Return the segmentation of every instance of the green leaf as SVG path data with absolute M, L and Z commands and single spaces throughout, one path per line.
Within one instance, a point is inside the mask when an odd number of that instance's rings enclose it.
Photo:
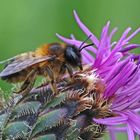
M 41 105 L 41 103 L 37 101 L 30 101 L 32 102 L 27 102 L 17 105 L 14 109 L 11 115 L 11 118 L 15 118 L 13 119 L 18 118 L 22 116 L 25 116 L 26 114 L 26 116 L 38 113 L 38 111 Z
M 84 128 L 86 117 L 85 115 L 81 115 L 77 117 L 76 116 L 75 120 L 70 120 L 69 128 L 68 129 L 66 133 L 65 139 L 70 140 L 75 140 L 79 139 L 80 140 L 80 134 L 82 129 Z
M 33 129 L 32 130 L 31 135 L 32 137 L 39 133 L 55 126 L 59 125 L 60 124 L 60 120 L 61 121 L 65 118 L 67 113 L 67 109 L 63 108 L 64 109 L 60 109 L 54 110 L 39 117 Z
M 66 100 L 67 95 L 64 91 L 63 93 L 61 93 L 53 99 L 48 103 L 44 105 L 44 108 L 47 108 L 45 107 L 49 108 L 53 108 L 57 106 L 58 105 L 60 105 L 60 103 L 64 102 L 65 98 Z
M 80 130 L 77 126 L 76 123 L 78 122 L 75 120 L 71 120 L 71 124 L 69 125 L 71 125 L 68 129 L 66 133 L 65 139 L 68 140 L 77 140 L 79 138 L 80 134 Z
M 8 114 L 5 113 L 5 114 L 0 115 L 0 130 L 2 130 L 4 124 L 7 118 Z
M 56 136 L 53 134 L 47 134 L 49 135 L 40 136 L 33 139 L 31 140 L 56 140 Z
M 20 121 L 18 122 L 13 122 L 7 125 L 5 129 L 3 131 L 3 135 L 4 139 L 13 139 L 22 138 L 26 138 L 29 128 L 28 124 L 24 121 Z
M 78 140 L 80 134 L 80 130 L 79 129 L 75 129 L 72 131 L 73 132 L 68 135 L 67 136 L 66 140 Z

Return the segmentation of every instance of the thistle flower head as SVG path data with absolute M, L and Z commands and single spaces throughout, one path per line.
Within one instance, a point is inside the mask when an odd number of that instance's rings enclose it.
M 139 31 L 140 33 L 140 28 L 130 34 L 131 29 L 130 27 L 125 30 L 118 41 L 112 43 L 112 38 L 117 30 L 117 28 L 115 28 L 109 33 L 110 21 L 103 27 L 101 35 L 99 39 L 86 27 L 79 18 L 76 12 L 74 10 L 74 16 L 81 30 L 85 33 L 87 37 L 91 36 L 90 40 L 95 45 L 82 50 L 83 62 L 85 64 L 91 65 L 89 70 L 78 76 L 86 77 L 91 85 L 92 86 L 88 86 L 88 100 L 92 101 L 91 109 L 93 110 L 88 113 L 92 116 L 93 122 L 104 126 L 110 133 L 111 139 L 115 140 L 114 133 L 121 131 L 127 132 L 129 140 L 134 140 L 136 135 L 140 135 L 140 117 L 139 113 L 140 103 L 140 70 L 139 66 L 140 62 L 140 56 L 134 54 L 130 51 L 136 48 L 140 47 L 140 44 L 131 44 L 130 41 Z M 72 35 L 70 39 L 61 36 L 57 34 L 58 37 L 63 41 L 69 44 L 74 45 L 78 47 L 81 45 L 82 41 L 78 40 Z M 85 42 L 84 45 L 88 45 Z

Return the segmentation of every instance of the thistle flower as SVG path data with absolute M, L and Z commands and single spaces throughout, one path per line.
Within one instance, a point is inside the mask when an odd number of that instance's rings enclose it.
M 139 113 L 140 109 L 140 96 L 139 92 L 140 76 L 140 71 L 139 66 L 140 60 L 140 56 L 131 53 L 130 51 L 140 46 L 139 44 L 130 44 L 129 42 L 140 30 L 140 28 L 138 29 L 130 35 L 128 34 L 132 28 L 127 28 L 118 41 L 111 43 L 112 38 L 117 29 L 115 28 L 109 33 L 110 21 L 105 25 L 102 31 L 100 40 L 92 33 L 88 29 L 80 20 L 75 11 L 74 13 L 75 17 L 78 24 L 87 36 L 91 36 L 90 40 L 91 40 L 95 47 L 90 47 L 82 50 L 83 62 L 83 66 L 84 70 L 75 72 L 72 79 L 68 76 L 61 77 L 61 81 L 56 83 L 58 91 L 58 94 L 54 94 L 50 87 L 50 84 L 43 85 L 33 88 L 31 91 L 24 95 L 18 94 L 13 95 L 11 99 L 6 103 L 2 104 L 2 109 L 0 112 L 0 139 L 31 140 L 49 139 L 54 140 L 96 140 L 101 137 L 105 132 L 109 133 L 112 140 L 116 139 L 115 135 L 118 132 L 128 133 L 128 140 L 134 140 L 137 135 L 140 136 L 140 118 Z M 72 35 L 70 40 L 57 34 L 58 37 L 65 42 L 79 47 L 83 42 L 78 40 Z M 94 58 L 91 54 L 94 54 Z M 82 45 L 87 45 L 86 43 Z
M 82 22 L 79 18 L 76 12 L 74 10 L 74 16 L 78 24 L 81 29 L 88 37 L 91 35 L 90 39 L 94 45 L 93 47 L 89 47 L 83 50 L 82 49 L 83 63 L 86 64 L 91 64 L 91 72 L 90 79 L 97 77 L 96 85 L 98 85 L 99 93 L 93 94 L 92 99 L 94 101 L 91 112 L 93 121 L 101 125 L 104 125 L 106 129 L 110 134 L 111 140 L 115 140 L 115 132 L 127 132 L 129 140 L 134 140 L 137 134 L 140 136 L 140 113 L 139 115 L 140 107 L 140 70 L 139 66 L 140 62 L 140 55 L 136 55 L 131 52 L 130 51 L 136 48 L 140 47 L 140 44 L 131 44 L 130 41 L 139 31 L 140 33 L 140 27 L 135 31 L 129 35 L 128 35 L 131 29 L 130 27 L 126 29 L 118 41 L 112 42 L 112 38 L 117 30 L 115 27 L 109 34 L 110 21 L 103 27 L 100 39 L 97 38 Z M 74 45 L 78 47 L 81 45 L 82 41 L 77 40 L 72 34 L 70 39 L 60 36 L 58 33 L 57 35 L 60 39 L 66 43 Z

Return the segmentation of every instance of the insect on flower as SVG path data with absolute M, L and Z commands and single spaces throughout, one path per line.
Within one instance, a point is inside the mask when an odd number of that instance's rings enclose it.
M 66 71 L 67 70 L 71 78 L 73 73 L 73 68 L 79 67 L 81 71 L 82 69 L 82 60 L 81 62 L 82 57 L 80 53 L 81 52 L 83 48 L 93 45 L 93 44 L 84 45 L 85 41 L 91 37 L 89 36 L 81 45 L 79 49 L 72 45 L 67 44 L 57 43 L 46 44 L 36 50 L 37 51 L 31 52 L 23 53 L 14 57 L 1 62 L 0 63 L 6 63 L 4 70 L 0 73 L 1 80 L 2 79 L 12 83 L 23 82 L 22 86 L 18 92 L 19 93 L 23 94 L 29 92 L 34 84 L 37 75 L 39 75 L 44 76 L 49 78 L 52 86 L 53 91 L 57 93 L 56 85 L 56 81 L 59 81 L 59 79 Z

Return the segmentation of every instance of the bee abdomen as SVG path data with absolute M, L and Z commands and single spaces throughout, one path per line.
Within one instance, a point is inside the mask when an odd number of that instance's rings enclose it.
M 29 72 L 25 70 L 20 72 L 19 72 L 9 75 L 5 76 L 1 76 L 2 81 L 3 80 L 6 80 L 7 82 L 14 83 L 20 82 L 24 81 L 27 76 Z

